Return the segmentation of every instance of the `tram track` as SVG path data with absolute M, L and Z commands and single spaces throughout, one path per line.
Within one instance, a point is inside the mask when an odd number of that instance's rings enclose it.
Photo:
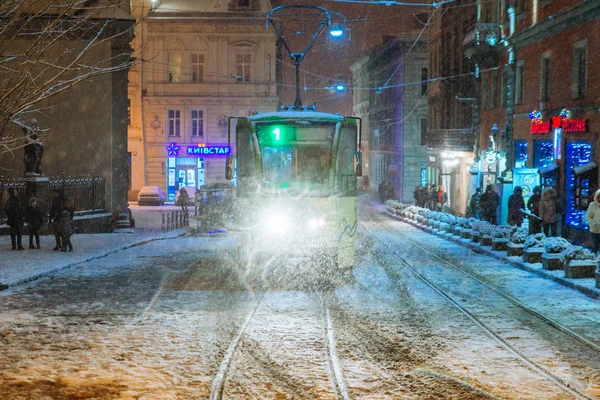
M 448 303 L 458 310 L 514 357 L 529 369 L 535 372 L 577 399 L 592 399 L 588 395 L 573 387 L 565 380 L 548 370 L 530 357 L 517 347 L 507 341 L 502 335 L 463 305 L 445 290 L 422 273 L 413 265 L 393 249 L 364 223 L 360 223 L 364 230 L 380 244 L 416 277 L 427 285 Z M 581 343 L 597 351 L 596 345 L 555 321 L 544 316 L 535 310 L 531 310 L 531 314 L 553 328 L 578 340 L 583 339 Z M 459 267 L 454 266 L 455 270 L 461 272 L 478 283 L 483 285 L 488 289 L 495 289 L 494 292 L 525 311 L 530 313 L 530 308 L 508 295 L 503 296 L 499 291 L 488 284 L 465 272 Z M 443 261 L 446 265 L 451 264 L 423 246 L 390 229 L 382 223 L 371 222 L 420 249 Z M 524 307 L 519 307 L 519 303 Z
M 446 265 L 456 271 L 466 276 L 496 293 L 514 305 L 543 321 L 547 324 L 579 341 L 579 342 L 600 353 L 600 345 L 593 342 L 560 323 L 554 319 L 547 316 L 537 311 L 510 295 L 500 290 L 453 263 L 447 260 L 413 240 L 402 234 L 389 228 L 385 224 L 380 224 L 384 229 L 410 243 L 421 250 L 426 252 Z
M 327 362 L 327 373 L 331 388 L 337 399 L 344 400 L 351 400 L 348 389 L 346 385 L 340 361 L 337 352 L 334 326 L 329 308 L 326 301 L 322 295 L 318 295 L 322 309 L 317 312 L 322 313 L 324 321 L 323 322 L 322 330 L 325 341 L 324 345 Z M 221 361 L 218 371 L 213 380 L 210 391 L 210 400 L 221 400 L 225 398 L 226 384 L 231 372 L 232 362 L 246 335 L 257 313 L 257 311 L 263 303 L 266 293 L 263 292 L 255 298 L 255 303 L 248 311 L 241 326 L 231 341 Z M 318 293 L 313 292 L 313 296 Z

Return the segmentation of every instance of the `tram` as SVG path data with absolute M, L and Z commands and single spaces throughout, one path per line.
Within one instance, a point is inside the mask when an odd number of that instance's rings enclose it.
M 280 111 L 237 118 L 235 137 L 235 157 L 231 156 L 227 158 L 226 177 L 231 180 L 237 169 L 237 200 L 243 217 L 238 221 L 237 250 L 241 260 L 247 267 L 256 266 L 264 267 L 284 263 L 287 267 L 299 263 L 306 263 L 317 268 L 327 268 L 331 271 L 349 272 L 354 264 L 357 224 L 357 179 L 362 173 L 362 156 L 360 150 L 361 119 L 311 111 Z M 231 131 L 228 140 L 231 146 Z

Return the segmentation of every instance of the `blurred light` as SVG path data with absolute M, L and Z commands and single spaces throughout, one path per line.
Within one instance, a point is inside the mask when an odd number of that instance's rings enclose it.
M 275 128 L 273 131 L 273 132 L 275 136 L 275 140 L 278 141 L 280 140 L 280 134 L 281 132 L 279 128 Z
M 266 233 L 271 234 L 282 234 L 286 233 L 289 227 L 289 221 L 286 216 L 279 213 L 273 213 L 267 217 L 265 225 Z
M 314 230 L 318 228 L 322 227 L 326 224 L 325 223 L 324 219 L 320 218 L 313 218 L 309 220 L 309 225 L 310 229 Z
M 330 31 L 330 35 L 334 37 L 339 37 L 343 36 L 343 30 L 342 26 L 338 23 L 335 23 L 331 26 Z
M 335 89 L 339 92 L 341 92 L 345 90 L 345 86 L 342 84 L 337 84 L 335 87 Z

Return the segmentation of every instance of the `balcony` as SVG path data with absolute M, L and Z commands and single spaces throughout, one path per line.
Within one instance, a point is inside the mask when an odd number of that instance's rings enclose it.
M 445 129 L 430 131 L 427 132 L 427 148 L 433 150 L 460 151 L 473 151 L 475 143 L 475 136 L 470 128 L 466 128 L 464 129 Z
M 476 63 L 483 67 L 489 67 L 496 66 L 499 61 L 500 53 L 500 48 L 501 34 L 500 25 L 495 23 L 477 23 L 471 27 L 465 35 L 463 42 L 463 47 L 465 52 L 465 56 L 472 60 Z

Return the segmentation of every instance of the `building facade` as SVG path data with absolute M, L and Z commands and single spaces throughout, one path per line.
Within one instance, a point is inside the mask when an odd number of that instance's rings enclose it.
M 429 151 L 426 184 L 443 185 L 448 194 L 448 206 L 457 214 L 466 215 L 468 198 L 476 189 L 470 178 L 471 167 L 474 162 L 473 158 L 478 116 L 477 111 L 477 94 L 474 74 L 475 66 L 472 61 L 465 56 L 463 45 L 464 39 L 476 19 L 475 7 L 464 7 L 460 1 L 443 5 L 432 17 L 428 29 L 429 39 L 429 70 L 432 81 L 428 85 L 428 108 L 427 145 Z
M 182 186 L 199 187 L 208 183 L 225 182 L 225 156 L 235 152 L 235 145 L 227 149 L 229 117 L 250 115 L 254 111 L 275 111 L 278 105 L 276 93 L 276 35 L 264 27 L 253 27 L 251 22 L 254 16 L 271 8 L 269 0 L 236 0 L 225 2 L 215 0 L 192 3 L 175 0 L 141 1 L 136 8 L 138 23 L 135 43 L 143 52 L 144 62 L 130 72 L 130 119 L 128 149 L 131 156 L 131 179 L 130 198 L 135 199 L 142 186 L 160 186 L 170 201 L 174 200 L 176 189 Z
M 499 1 L 480 4 L 479 10 L 480 18 L 473 30 L 473 36 L 492 39 L 473 47 L 472 58 L 481 60 L 481 120 L 480 131 L 481 155 L 479 179 L 483 182 L 495 183 L 499 180 L 504 202 L 515 186 L 524 186 L 524 196 L 537 185 L 557 188 L 564 211 L 562 223 L 562 236 L 581 241 L 586 235 L 585 211 L 598 185 L 597 165 L 600 159 L 597 136 L 600 131 L 600 86 L 594 77 L 600 76 L 600 2 L 567 0 L 561 2 L 551 1 L 523 0 L 510 5 Z M 507 217 L 504 206 L 501 221 Z
M 354 114 L 363 119 L 362 148 L 364 152 L 365 166 L 363 173 L 369 177 L 371 191 L 375 191 L 382 181 L 389 180 L 393 183 L 397 199 L 404 202 L 414 202 L 413 194 L 416 186 L 422 183 L 422 172 L 426 164 L 425 134 L 427 119 L 427 83 L 421 83 L 423 74 L 427 74 L 427 37 L 409 34 L 385 37 L 383 43 L 374 49 L 371 53 L 360 58 L 351 67 L 355 89 L 354 100 Z

